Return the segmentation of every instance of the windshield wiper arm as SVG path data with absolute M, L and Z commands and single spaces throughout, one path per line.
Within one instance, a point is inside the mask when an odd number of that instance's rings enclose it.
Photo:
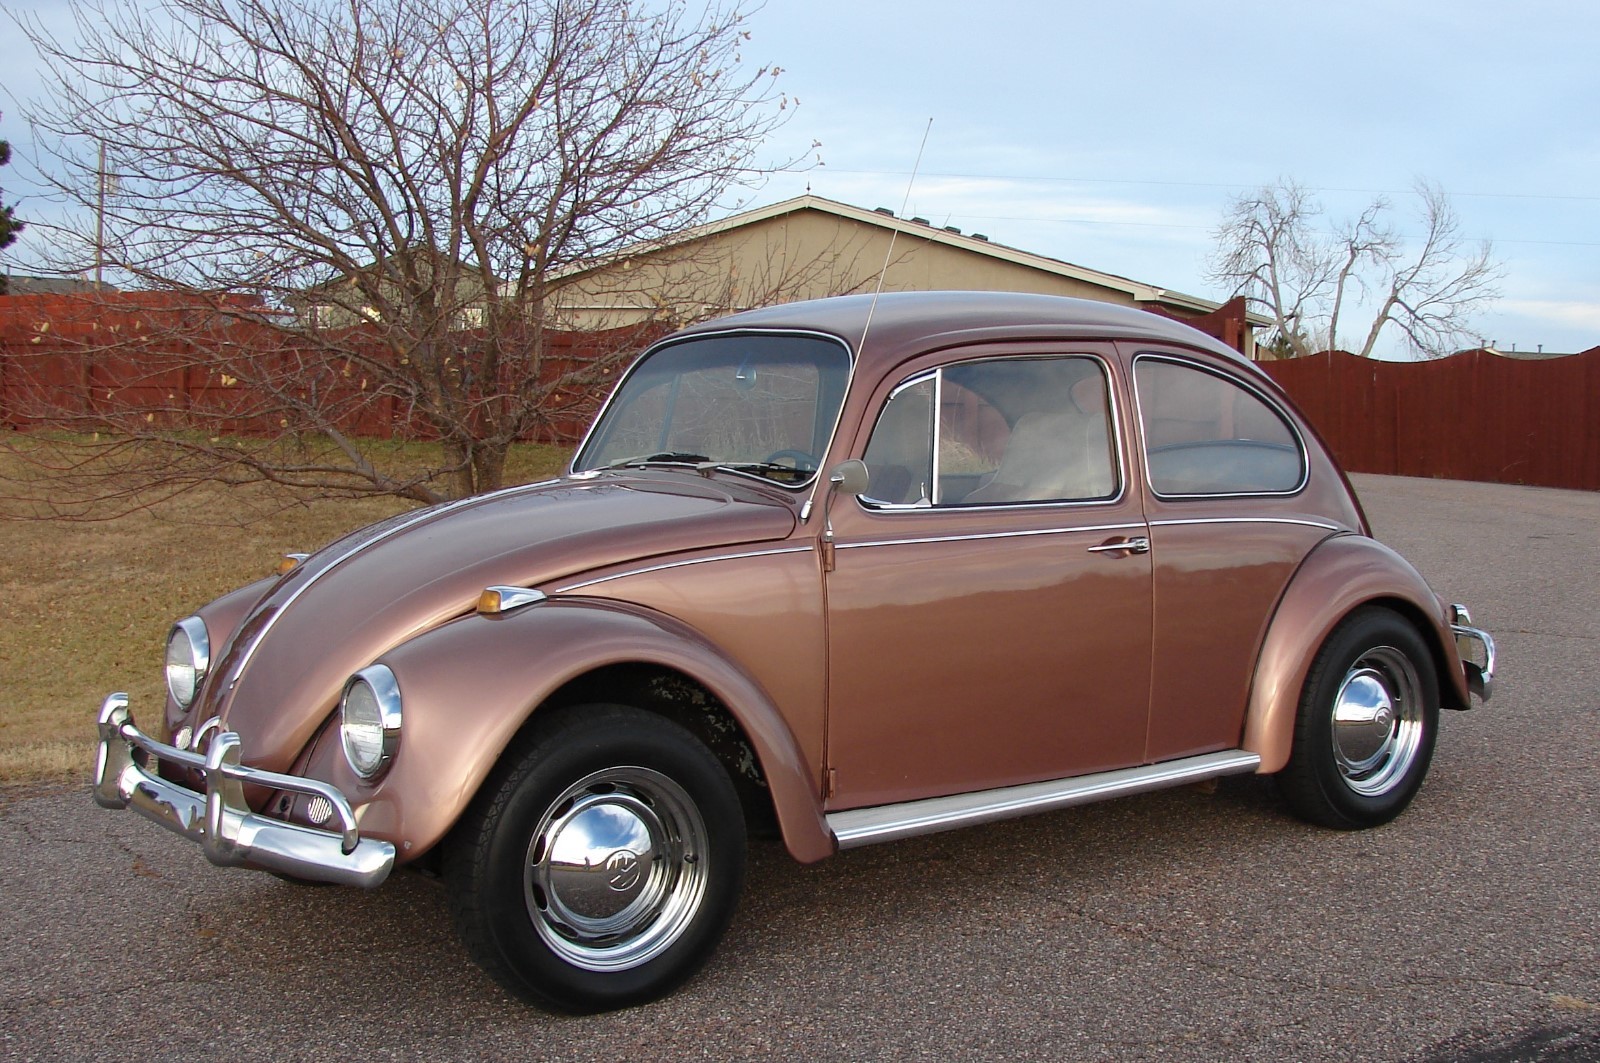
M 641 467 L 646 465 L 659 463 L 676 464 L 697 464 L 709 461 L 709 456 L 685 452 L 659 452 L 651 454 L 631 457 L 612 462 L 602 467 L 603 471 L 628 467 Z
M 714 468 L 739 472 L 751 472 L 789 477 L 795 482 L 800 482 L 815 475 L 816 469 L 768 461 L 752 461 L 748 462 L 714 462 Z

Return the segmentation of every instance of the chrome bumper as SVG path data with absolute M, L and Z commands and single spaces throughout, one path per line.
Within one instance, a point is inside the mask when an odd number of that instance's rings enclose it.
M 105 700 L 98 717 L 99 740 L 94 779 L 94 798 L 100 806 L 110 809 L 128 808 L 200 844 L 208 860 L 219 866 L 251 866 L 300 878 L 370 888 L 383 882 L 394 865 L 395 847 L 389 842 L 361 838 L 352 808 L 338 788 L 317 781 L 250 768 L 240 763 L 240 736 L 226 731 L 213 735 L 205 756 L 155 741 L 132 724 L 126 693 L 114 693 Z M 324 830 L 262 816 L 249 809 L 242 792 L 245 783 L 324 798 L 331 803 L 339 830 Z M 155 758 L 201 771 L 207 783 L 202 794 L 154 774 L 134 758 L 135 749 Z
M 1452 626 L 1469 690 L 1486 702 L 1492 697 L 1496 658 L 1496 648 L 1493 638 L 1487 632 L 1472 626 L 1470 614 L 1465 606 L 1457 604 L 1450 607 Z

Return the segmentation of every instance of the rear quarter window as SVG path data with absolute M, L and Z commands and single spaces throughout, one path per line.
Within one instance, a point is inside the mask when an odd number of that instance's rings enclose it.
M 1294 493 L 1303 486 L 1306 474 L 1304 450 L 1299 437 L 1282 413 L 1255 392 L 1238 383 L 1194 365 L 1152 356 L 1140 356 L 1135 363 L 1135 379 L 1150 487 L 1156 494 L 1167 497 Z

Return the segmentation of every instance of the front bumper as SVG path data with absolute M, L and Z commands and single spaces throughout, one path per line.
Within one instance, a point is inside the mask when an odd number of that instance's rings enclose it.
M 201 845 L 208 860 L 217 865 L 256 867 L 303 879 L 372 888 L 383 882 L 393 867 L 396 849 L 390 842 L 361 838 L 351 804 L 337 788 L 318 781 L 251 768 L 242 764 L 239 735 L 225 731 L 213 735 L 204 755 L 161 743 L 140 731 L 131 720 L 126 693 L 114 693 L 105 700 L 98 718 L 99 739 L 93 792 L 97 804 L 110 809 L 129 808 Z M 331 804 L 339 830 L 325 830 L 265 817 L 249 809 L 242 787 L 248 784 L 324 798 Z M 206 781 L 202 794 L 158 776 L 135 753 L 199 770 Z
M 1470 614 L 1465 606 L 1456 604 L 1450 607 L 1452 626 L 1469 690 L 1487 703 L 1492 696 L 1496 664 L 1496 647 L 1493 639 L 1487 632 L 1472 626 Z

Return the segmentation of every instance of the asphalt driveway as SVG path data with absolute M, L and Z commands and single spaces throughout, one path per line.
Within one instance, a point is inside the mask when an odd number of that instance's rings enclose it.
M 133 816 L 96 809 L 83 786 L 0 794 L 0 875 L 6 926 L 0 937 L 0 1055 L 8 1059 L 690 1059 L 989 1059 L 1600 1060 L 1600 494 L 1361 476 L 1356 481 L 1380 537 L 1406 553 L 1445 596 L 1466 603 L 1500 641 L 1502 672 L 1492 704 L 1444 718 L 1433 770 L 1415 805 L 1391 826 L 1351 835 L 1314 829 L 1287 817 L 1264 780 L 1242 779 L 845 853 L 812 869 L 795 866 L 775 844 L 756 848 L 741 914 L 708 970 L 674 997 L 646 1007 L 592 1018 L 555 1017 L 506 999 L 456 945 L 438 886 L 405 874 L 376 892 L 296 887 L 259 874 L 212 869 L 194 847 Z

